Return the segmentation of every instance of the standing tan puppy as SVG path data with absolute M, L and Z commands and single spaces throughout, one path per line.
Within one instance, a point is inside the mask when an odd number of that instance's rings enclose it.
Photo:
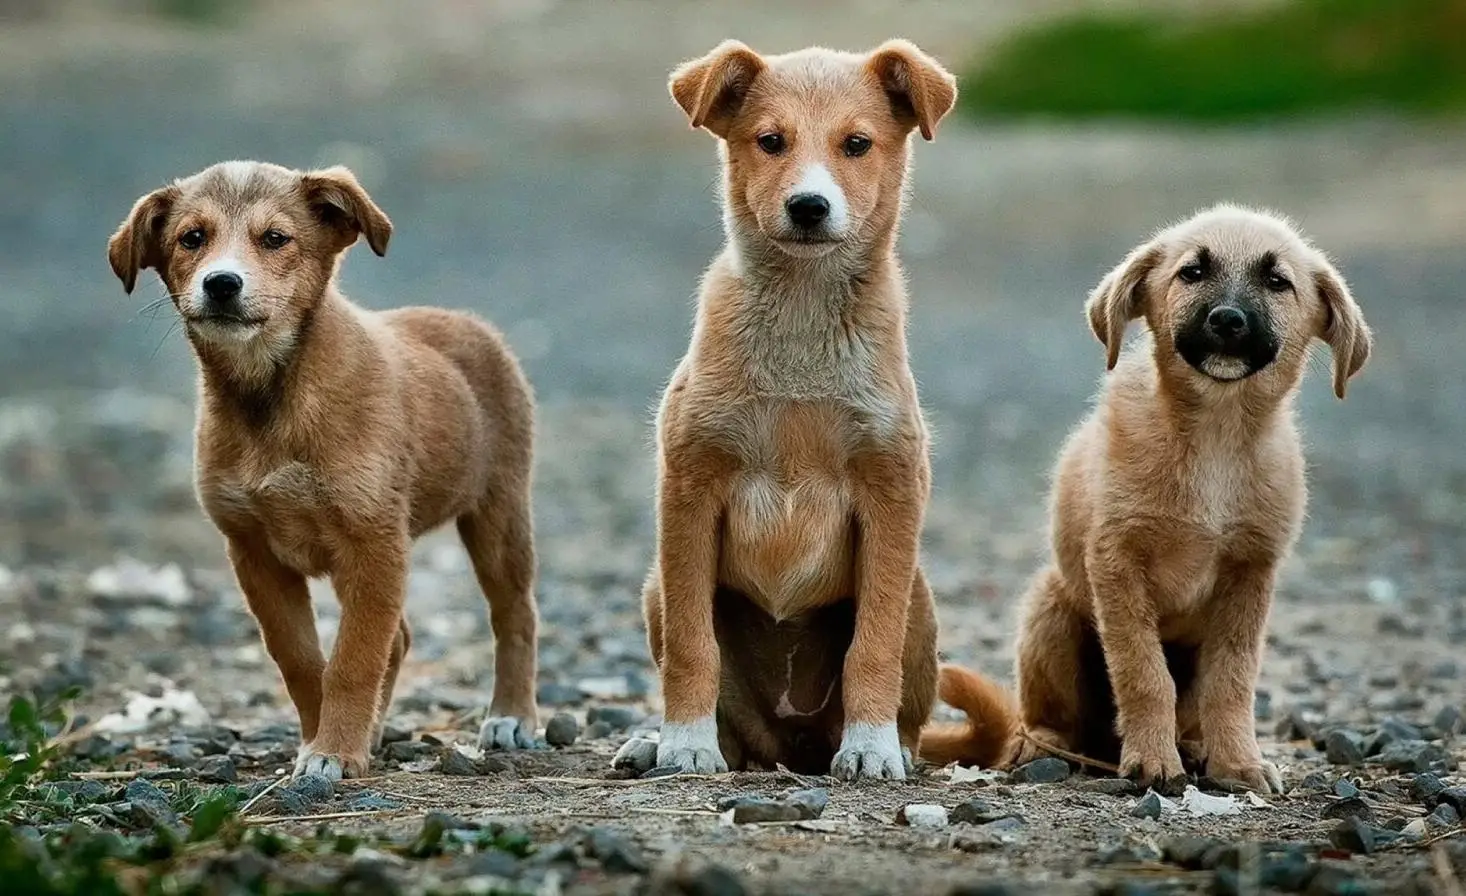
M 201 367 L 195 469 L 201 505 L 224 536 L 236 577 L 299 714 L 303 743 L 294 771 L 336 778 L 363 775 L 411 638 L 403 612 L 412 539 L 448 521 L 455 521 L 489 605 L 497 649 L 493 700 L 479 739 L 487 748 L 531 747 L 535 728 L 536 613 L 530 505 L 532 402 L 527 382 L 497 331 L 469 315 L 425 307 L 368 313 L 338 293 L 334 277 L 341 255 L 362 235 L 376 255 L 384 255 L 392 228 L 388 219 L 344 167 L 304 173 L 257 162 L 227 162 L 141 197 L 109 243 L 109 263 L 130 293 L 142 268 L 158 271 Z M 331 661 L 321 655 L 306 579 L 329 575 L 343 611 Z
M 1184 774 L 1179 744 L 1184 741 L 1209 776 L 1280 791 L 1278 771 L 1262 757 L 1255 737 L 1253 699 L 1277 568 L 1298 538 L 1306 503 L 1303 457 L 1292 404 L 1315 337 L 1333 350 L 1333 388 L 1339 399 L 1370 353 L 1371 334 L 1341 276 L 1324 256 L 1278 216 L 1222 205 L 1164 231 L 1135 250 L 1097 286 L 1086 307 L 1091 327 L 1107 348 L 1111 376 L 1094 411 L 1070 438 L 1059 461 L 1053 498 L 1053 562 L 1037 576 L 1025 601 L 1017 648 L 1018 718 L 1000 688 L 964 669 L 942 668 L 942 698 L 969 713 L 969 725 L 928 731 L 922 753 L 933 761 L 1023 762 L 1049 746 L 1119 763 L 1122 773 L 1148 783 L 1173 784 Z M 1121 343 L 1128 321 L 1144 318 L 1151 338 L 1122 356 Z
M 645 589 L 650 646 L 661 673 L 665 707 L 657 764 L 703 773 L 773 763 L 850 778 L 903 778 L 935 695 L 935 627 L 931 597 L 918 564 L 918 541 L 929 490 L 928 439 L 907 357 L 905 329 L 907 298 L 895 245 L 907 177 L 910 132 L 929 138 L 956 98 L 955 79 L 916 46 L 896 39 L 862 55 L 815 48 L 768 58 L 733 40 L 672 72 L 670 92 L 692 123 L 718 137 L 723 161 L 726 246 L 704 277 L 691 345 L 666 390 L 659 416 L 658 557 Z

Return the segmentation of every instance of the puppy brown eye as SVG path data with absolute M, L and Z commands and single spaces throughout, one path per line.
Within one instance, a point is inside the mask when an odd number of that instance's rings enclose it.
M 1191 284 L 1197 283 L 1205 279 L 1206 273 L 1205 269 L 1201 264 L 1193 263 L 1184 266 L 1178 271 L 1178 275 L 1181 280 L 1186 283 Z
M 865 155 L 871 148 L 872 142 L 869 138 L 858 134 L 847 136 L 843 143 L 843 152 L 848 157 L 859 157 Z
M 291 241 L 291 237 L 280 231 L 275 229 L 269 229 L 261 237 L 262 244 L 267 248 L 273 250 L 279 249 Z
M 1291 288 L 1292 284 L 1283 275 L 1273 272 L 1266 275 L 1264 282 L 1266 287 L 1271 291 L 1276 292 L 1281 292 L 1286 291 Z
M 774 133 L 761 134 L 757 139 L 757 145 L 766 153 L 772 155 L 780 154 L 785 147 L 785 141 L 782 134 Z
M 179 236 L 178 240 L 178 244 L 186 250 L 193 251 L 201 248 L 206 239 L 204 231 L 200 229 L 192 229 Z

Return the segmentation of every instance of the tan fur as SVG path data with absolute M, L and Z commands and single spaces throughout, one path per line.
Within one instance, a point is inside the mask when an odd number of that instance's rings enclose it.
M 673 72 L 669 89 L 692 123 L 722 138 L 728 244 L 704 277 L 692 343 L 665 393 L 658 420 L 658 560 L 647 581 L 645 603 L 651 648 L 662 675 L 666 722 L 673 726 L 717 717 L 717 748 L 736 767 L 779 763 L 817 773 L 841 764 L 842 726 L 899 726 L 900 743 L 913 752 L 935 691 L 935 624 L 929 591 L 918 565 L 918 540 L 929 489 L 928 440 L 905 350 L 906 291 L 894 247 L 908 165 L 908 137 L 916 127 L 929 136 L 955 99 L 954 79 L 913 45 L 895 40 L 864 56 L 815 48 L 769 58 L 731 40 Z M 848 205 L 849 227 L 840 242 L 814 248 L 786 243 L 785 197 L 810 165 L 825 165 Z M 664 726 L 661 759 L 701 771 L 724 767 L 721 757 L 695 759 L 670 747 Z M 877 768 L 844 750 L 846 776 L 899 776 L 903 769 Z M 841 148 L 852 133 L 872 140 L 868 154 L 849 158 Z M 756 140 L 771 131 L 783 135 L 788 146 L 777 155 L 760 150 Z
M 966 758 L 1006 755 L 1010 761 L 1023 762 L 1042 752 L 1033 741 L 1118 763 L 1123 773 L 1150 782 L 1172 782 L 1184 773 L 1178 742 L 1199 742 L 1194 756 L 1212 777 L 1237 780 L 1260 790 L 1278 787 L 1277 771 L 1262 758 L 1254 733 L 1253 697 L 1276 572 L 1299 534 L 1306 503 L 1303 458 L 1292 406 L 1313 339 L 1325 340 L 1335 355 L 1334 390 L 1339 397 L 1369 356 L 1371 335 L 1341 276 L 1321 253 L 1275 216 L 1222 205 L 1171 228 L 1136 249 L 1097 286 L 1086 310 L 1114 370 L 1094 411 L 1068 440 L 1058 465 L 1052 508 L 1054 560 L 1035 579 L 1025 600 L 1017 646 L 1019 720 L 1006 716 L 990 691 L 970 684 L 943 695 L 983 721 L 967 731 Z M 1174 338 L 1190 314 L 1221 286 L 1185 283 L 1178 272 L 1203 252 L 1231 288 L 1261 296 L 1280 341 L 1275 361 L 1245 379 L 1223 383 L 1202 374 L 1179 355 Z M 1291 287 L 1277 292 L 1244 285 L 1269 256 Z M 1127 321 L 1140 317 L 1148 325 L 1148 339 L 1121 356 L 1119 349 Z M 963 670 L 943 670 L 944 682 L 974 678 Z M 946 756 L 964 754 L 959 744 L 943 741 Z M 1029 738 L 1015 737 L 1020 721 Z
M 410 640 L 403 608 L 411 540 L 430 529 L 455 520 L 489 604 L 497 645 L 492 715 L 518 719 L 533 732 L 537 621 L 533 593 L 534 559 L 529 503 L 533 405 L 527 383 L 497 330 L 469 315 L 423 307 L 372 313 L 351 304 L 334 286 L 338 258 L 361 234 L 379 256 L 387 247 L 391 223 L 344 168 L 303 173 L 252 161 L 215 166 L 142 197 L 109 243 L 109 260 L 129 292 L 142 268 L 156 269 L 180 315 L 201 368 L 196 457 L 198 495 L 207 514 L 224 535 L 236 577 L 299 714 L 304 744 L 296 770 L 361 776 Z M 195 274 L 222 263 L 248 273 L 237 319 L 210 317 Z M 343 609 L 337 644 L 328 663 L 319 644 L 305 579 L 329 575 Z M 283 246 L 267 246 L 267 231 L 289 238 Z M 190 234 L 204 243 L 190 250 L 179 239 Z

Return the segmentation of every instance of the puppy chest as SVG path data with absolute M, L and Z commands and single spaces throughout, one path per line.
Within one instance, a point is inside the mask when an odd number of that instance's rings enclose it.
M 316 575 L 329 571 L 331 546 L 334 542 L 332 512 L 334 502 L 328 485 L 312 467 L 293 461 L 257 476 L 235 475 L 207 483 L 201 488 L 206 510 L 224 529 L 246 528 L 260 533 L 280 561 L 303 574 Z
M 790 482 L 766 472 L 745 473 L 736 487 L 726 513 L 721 566 L 722 580 L 747 594 L 777 618 L 834 598 L 847 585 L 853 550 L 852 506 L 845 485 L 832 477 L 813 476 Z

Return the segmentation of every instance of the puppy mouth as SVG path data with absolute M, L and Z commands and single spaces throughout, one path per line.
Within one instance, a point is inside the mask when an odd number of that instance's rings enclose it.
M 774 243 L 785 253 L 799 257 L 817 257 L 829 253 L 844 242 L 844 239 L 820 235 L 794 235 L 792 236 L 778 236 L 773 238 Z
M 249 329 L 263 326 L 269 319 L 265 316 L 254 316 L 225 312 L 213 312 L 209 313 L 184 315 L 184 320 L 188 325 L 198 327 L 208 327 L 231 331 Z

